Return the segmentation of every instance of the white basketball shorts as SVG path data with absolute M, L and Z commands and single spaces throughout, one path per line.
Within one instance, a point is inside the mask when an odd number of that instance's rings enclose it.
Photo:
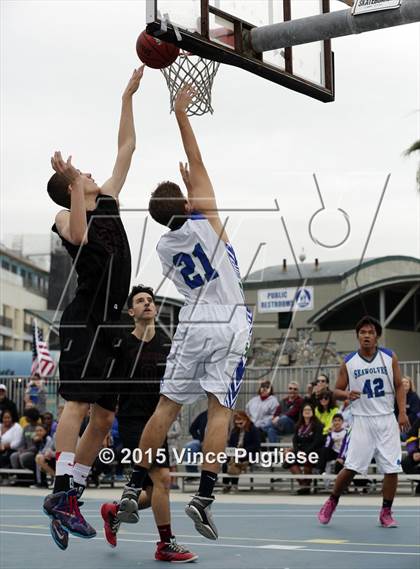
M 224 407 L 234 408 L 242 383 L 246 360 L 246 354 L 250 344 L 252 329 L 252 313 L 244 306 L 206 305 L 185 306 L 181 309 L 179 323 L 173 339 L 170 353 L 167 360 L 165 373 L 161 385 L 161 394 L 180 404 L 190 404 L 210 393 L 215 395 Z
M 392 474 L 402 472 L 401 465 L 401 446 L 399 426 L 393 413 L 392 414 L 373 416 L 367 416 L 355 415 L 350 436 L 350 440 L 344 467 L 362 474 L 367 474 L 369 465 L 374 457 L 377 464 L 379 472 L 386 474 Z

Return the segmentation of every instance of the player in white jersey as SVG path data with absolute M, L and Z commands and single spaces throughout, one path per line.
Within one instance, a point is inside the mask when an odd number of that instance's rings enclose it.
M 383 503 L 379 518 L 382 527 L 397 527 L 391 509 L 398 482 L 398 474 L 401 470 L 401 453 L 400 430 L 404 431 L 410 426 L 405 410 L 405 393 L 402 383 L 397 357 L 392 351 L 378 346 L 378 340 L 382 333 L 382 327 L 377 320 L 367 315 L 356 324 L 356 332 L 359 343 L 359 350 L 348 355 L 341 366 L 335 388 L 334 394 L 337 399 L 350 399 L 352 413 L 354 420 L 344 467 L 338 475 L 332 493 L 318 514 L 319 521 L 323 524 L 328 524 L 338 504 L 339 498 L 357 473 L 366 474 L 371 461 L 374 457 L 379 469 L 384 474 L 383 489 Z M 395 399 L 400 410 L 397 423 L 394 413 Z
M 135 466 L 130 480 L 123 493 L 118 514 L 120 521 L 131 523 L 138 521 L 137 498 L 148 470 L 171 425 L 184 403 L 192 403 L 204 396 L 208 401 L 208 420 L 203 446 L 204 458 L 198 492 L 186 507 L 186 513 L 194 521 L 197 531 L 209 539 L 217 539 L 218 535 L 210 510 L 214 498 L 212 494 L 220 466 L 220 456 L 225 450 L 231 413 L 239 393 L 245 366 L 245 357 L 251 337 L 252 313 L 246 308 L 236 257 L 218 213 L 214 191 L 202 159 L 186 110 L 195 95 L 191 87 L 187 86 L 180 91 L 175 103 L 175 112 L 189 166 L 180 164 L 180 169 L 189 196 L 184 196 L 179 186 L 171 182 L 162 182 L 153 193 L 149 205 L 149 212 L 152 218 L 170 229 L 159 241 L 157 251 L 161 261 L 164 275 L 173 281 L 178 290 L 185 298 L 185 306 L 180 310 L 179 323 L 172 344 L 161 386 L 160 402 L 143 431 L 140 443 L 143 459 Z

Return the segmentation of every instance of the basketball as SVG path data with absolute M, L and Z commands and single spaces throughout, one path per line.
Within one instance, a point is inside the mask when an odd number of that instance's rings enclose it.
M 161 69 L 169 66 L 175 61 L 179 54 L 179 48 L 172 44 L 163 41 L 150 35 L 143 31 L 137 39 L 136 48 L 137 54 L 141 61 L 147 66 L 156 69 Z

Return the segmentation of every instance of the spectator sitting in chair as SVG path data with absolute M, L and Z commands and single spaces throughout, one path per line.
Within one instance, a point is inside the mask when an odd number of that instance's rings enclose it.
M 48 433 L 48 428 L 44 425 L 38 425 L 36 428 L 33 441 L 38 450 L 38 452 L 35 457 L 36 469 L 35 467 L 36 481 L 36 487 L 48 487 L 46 476 L 47 474 L 52 482 L 55 472 L 55 447 L 53 438 Z
M 420 415 L 420 400 L 415 390 L 413 380 L 408 376 L 402 376 L 402 382 L 403 386 L 406 393 L 406 413 L 408 417 L 411 425 L 413 424 Z M 395 403 L 395 415 L 398 417 L 399 412 L 397 403 Z
M 262 441 L 265 440 L 268 429 L 272 424 L 272 418 L 279 404 L 278 398 L 274 396 L 271 381 L 266 379 L 262 379 L 259 386 L 258 393 L 255 397 L 251 398 L 246 405 L 246 412 L 251 421 L 260 431 Z
M 406 474 L 420 474 L 420 418 L 417 418 L 412 425 L 407 434 L 406 449 L 408 454 L 403 458 L 401 466 Z M 420 495 L 420 481 L 418 481 L 415 491 L 416 495 Z
M 52 413 L 48 411 L 44 412 L 41 416 L 42 424 L 46 427 L 47 431 L 47 434 L 52 437 L 54 436 L 57 426 L 57 421 L 55 421 Z
M 42 424 L 41 417 L 38 409 L 30 402 L 25 408 L 22 415 L 19 420 L 19 425 L 25 430 L 27 426 L 33 428 L 28 430 L 29 431 L 34 432 L 34 429 L 37 424 Z
M 10 455 L 20 446 L 22 441 L 23 431 L 18 422 L 13 421 L 12 411 L 6 409 L 2 415 L 2 420 L 0 426 L 0 468 L 7 468 L 11 466 L 10 459 Z
M 45 449 L 52 447 L 52 438 L 48 436 L 44 425 L 36 424 L 33 430 L 29 430 L 29 427 L 25 427 L 23 434 L 23 444 L 18 450 L 11 455 L 10 460 L 12 467 L 16 469 L 29 469 L 36 472 L 36 465 L 35 458 L 37 454 Z
M 303 467 L 303 474 L 312 474 L 312 469 L 317 466 L 316 462 L 309 461 L 309 454 L 313 452 L 319 454 L 324 444 L 323 427 L 322 423 L 316 418 L 313 408 L 309 403 L 305 403 L 302 408 L 300 417 L 297 423 L 293 440 L 293 451 L 295 455 L 295 460 L 290 462 L 290 454 L 286 453 L 283 467 L 290 470 L 293 474 L 302 474 Z M 311 480 L 298 480 L 300 487 L 296 494 L 310 494 L 310 490 Z M 296 453 L 300 451 L 306 454 L 306 460 L 302 465 L 302 461 L 298 462 Z
M 249 465 L 249 457 L 258 451 L 260 447 L 260 432 L 253 424 L 247 414 L 243 411 L 235 411 L 233 418 L 233 426 L 228 443 L 228 447 L 245 449 L 247 455 L 237 461 L 232 456 L 228 463 L 223 463 L 222 472 L 232 475 L 239 475 L 246 470 Z M 239 478 L 223 478 L 223 492 L 238 491 L 238 482 Z
M 5 384 L 0 384 L 0 422 L 2 419 L 2 415 L 5 410 L 7 410 L 11 412 L 13 422 L 19 422 L 19 416 L 17 410 L 16 404 L 12 400 L 7 397 L 7 388 Z
M 315 380 L 310 383 L 307 388 L 307 393 L 305 397 L 305 401 L 311 404 L 315 409 L 317 405 L 317 399 L 319 395 L 322 391 L 329 390 L 329 376 L 325 373 L 320 373 Z
M 272 418 L 272 424 L 268 426 L 267 432 L 268 436 L 268 441 L 271 443 L 279 442 L 280 438 L 279 435 L 292 434 L 294 431 L 296 423 L 299 417 L 301 407 L 303 403 L 303 400 L 299 393 L 299 385 L 295 382 L 290 382 L 288 386 L 288 396 L 281 400 Z
M 339 408 L 334 404 L 331 391 L 327 390 L 320 392 L 317 397 L 317 405 L 315 409 L 315 414 L 318 419 L 324 426 L 323 431 L 323 435 L 326 436 L 331 429 L 333 417 L 339 412 Z
M 339 413 L 336 413 L 332 420 L 332 427 L 326 438 L 325 445 L 319 452 L 319 460 L 317 467 L 321 473 L 325 472 L 327 462 L 335 461 L 333 472 L 337 475 L 343 467 L 345 456 L 345 452 L 347 448 L 349 432 L 344 426 L 343 416 Z
M 37 408 L 33 406 L 24 409 L 23 414 L 19 421 L 20 426 L 23 428 L 23 434 L 24 438 L 27 438 L 29 442 L 32 440 L 32 436 L 35 430 L 35 426 L 42 424 L 40 414 Z
M 24 424 L 21 443 L 17 450 L 11 454 L 10 459 L 12 468 L 19 469 L 19 468 L 35 470 L 35 456 L 38 450 L 34 447 L 33 438 L 36 428 L 41 425 L 39 411 L 35 407 L 25 408 L 24 413 L 19 422 L 20 425 Z

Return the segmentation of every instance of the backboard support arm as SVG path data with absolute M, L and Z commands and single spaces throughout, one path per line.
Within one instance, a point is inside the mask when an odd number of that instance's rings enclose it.
M 391 27 L 413 23 L 420 21 L 420 0 L 403 0 L 399 9 L 387 10 L 353 16 L 351 10 L 344 10 L 293 20 L 286 22 L 258 27 L 249 31 L 249 42 L 253 50 L 257 53 L 319 41 Z

